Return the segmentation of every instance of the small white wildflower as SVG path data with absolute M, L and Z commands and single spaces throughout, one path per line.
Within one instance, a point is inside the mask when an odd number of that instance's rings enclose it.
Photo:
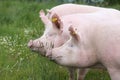
M 23 61 L 24 58 L 23 59 L 21 56 L 20 61 Z
M 27 34 L 29 33 L 29 30 L 25 29 L 24 28 L 24 33 Z
M 13 51 L 14 53 L 15 49 L 11 48 L 9 48 L 12 53 Z
M 18 55 L 19 55 L 23 54 L 19 52 Z
M 24 33 L 27 35 L 32 31 L 29 27 L 29 29 L 27 28 L 28 29 L 24 29 Z

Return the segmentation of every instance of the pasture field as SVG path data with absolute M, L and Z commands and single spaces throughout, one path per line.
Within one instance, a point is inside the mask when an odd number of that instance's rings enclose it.
M 32 1 L 26 1 L 22 0 L 21 2 L 18 0 L 0 0 L 0 80 L 68 80 L 68 73 L 67 68 L 61 66 L 50 61 L 46 58 L 41 56 L 40 55 L 30 51 L 27 46 L 27 44 L 30 39 L 34 39 L 39 38 L 42 34 L 44 30 L 44 26 L 39 17 L 39 11 L 42 9 L 50 8 L 58 4 L 53 3 L 43 3 Z M 87 74 L 85 78 L 85 80 L 110 80 L 108 73 L 106 71 L 98 69 L 91 69 Z M 119 10 L 119 6 L 118 6 L 114 8 L 118 8 Z

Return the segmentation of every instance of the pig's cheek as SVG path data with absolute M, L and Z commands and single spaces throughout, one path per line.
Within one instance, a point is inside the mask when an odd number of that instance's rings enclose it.
M 60 38 L 55 38 L 54 43 L 55 44 L 54 47 L 58 47 L 63 45 L 64 44 L 64 40 Z
M 48 36 L 48 38 L 53 39 L 55 38 L 57 34 L 55 33 L 51 34 Z

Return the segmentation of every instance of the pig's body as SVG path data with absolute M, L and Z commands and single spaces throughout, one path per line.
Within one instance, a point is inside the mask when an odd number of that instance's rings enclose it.
M 97 13 L 83 14 L 79 14 L 66 16 L 62 18 L 64 23 L 63 22 L 64 26 L 68 26 L 68 24 L 72 24 L 75 28 L 75 26 L 79 26 L 77 29 L 78 33 L 73 33 L 71 29 L 70 31 L 72 32 L 71 34 L 72 38 L 63 45 L 61 47 L 55 48 L 52 51 L 52 59 L 53 59 L 58 63 L 65 66 L 73 67 L 77 67 L 81 68 L 90 67 L 98 63 L 102 63 L 107 69 L 110 75 L 112 80 L 120 80 L 120 12 L 118 11 L 110 11 L 110 13 L 108 9 L 108 11 L 105 11 Z

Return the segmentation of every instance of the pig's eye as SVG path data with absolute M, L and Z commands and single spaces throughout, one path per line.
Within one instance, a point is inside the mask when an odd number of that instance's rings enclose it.
M 70 44 L 70 47 L 73 47 L 73 44 Z
M 46 37 L 51 37 L 52 35 L 53 34 L 50 34 L 46 35 Z
M 52 36 L 52 34 L 47 35 L 50 36 Z
M 55 34 L 50 34 L 47 36 L 53 36 Z
M 57 35 L 55 33 L 53 34 L 49 34 L 49 36 L 53 37 Z

